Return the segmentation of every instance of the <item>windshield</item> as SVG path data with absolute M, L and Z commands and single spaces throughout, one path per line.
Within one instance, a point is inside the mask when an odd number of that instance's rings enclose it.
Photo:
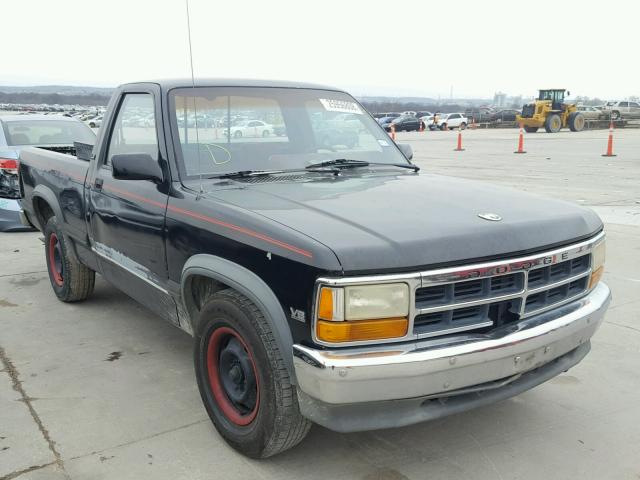
M 321 90 L 288 88 L 224 87 L 175 88 L 170 94 L 171 121 L 176 143 L 180 145 L 179 155 L 179 167 L 183 176 L 194 178 L 200 175 L 209 176 L 245 170 L 273 170 L 296 169 L 320 162 L 340 158 L 380 163 L 409 163 L 378 124 L 354 99 L 345 93 Z
M 81 122 L 64 120 L 12 120 L 3 122 L 2 121 L 8 146 L 45 145 L 71 145 L 75 142 L 79 142 L 91 144 L 95 143 L 96 136 L 90 128 Z

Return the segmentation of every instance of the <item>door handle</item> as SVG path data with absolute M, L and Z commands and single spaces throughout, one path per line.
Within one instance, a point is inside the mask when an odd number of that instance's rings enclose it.
M 94 184 L 94 188 L 99 191 L 102 190 L 103 185 L 104 181 L 102 178 L 96 178 Z

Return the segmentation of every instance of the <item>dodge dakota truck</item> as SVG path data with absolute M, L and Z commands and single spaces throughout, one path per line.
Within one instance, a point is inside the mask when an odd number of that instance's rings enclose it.
M 201 79 L 130 83 L 115 90 L 94 146 L 78 145 L 76 156 L 35 148 L 22 149 L 19 160 L 19 180 L 25 221 L 44 232 L 46 262 L 53 291 L 62 302 L 84 301 L 92 292 L 96 273 L 165 319 L 193 336 L 195 373 L 204 406 L 216 428 L 229 444 L 250 457 L 268 457 L 300 443 L 314 422 L 340 433 L 398 427 L 448 415 L 517 395 L 573 367 L 584 358 L 610 300 L 610 289 L 601 281 L 605 258 L 605 237 L 601 220 L 589 209 L 504 188 L 425 172 L 413 163 L 410 145 L 396 144 L 352 96 L 332 88 L 298 83 Z M 281 126 L 277 133 L 249 127 L 252 121 Z M 229 133 L 241 122 L 242 135 Z

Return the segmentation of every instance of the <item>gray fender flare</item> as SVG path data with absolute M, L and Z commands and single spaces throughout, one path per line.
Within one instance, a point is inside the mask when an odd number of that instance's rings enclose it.
M 56 217 L 60 219 L 63 223 L 65 220 L 57 198 L 51 189 L 44 185 L 40 184 L 34 188 L 32 195 L 32 207 L 35 213 L 35 198 L 41 198 L 49 204 L 53 211 Z M 40 230 L 43 231 L 44 229 L 44 225 L 40 225 Z M 40 222 L 36 215 L 35 221 L 39 224 Z
M 60 224 L 63 229 L 66 221 L 59 203 L 58 199 L 52 190 L 45 185 L 39 184 L 34 188 L 31 200 L 32 204 L 31 207 L 35 213 L 35 198 L 41 198 L 47 202 L 53 211 L 55 216 L 60 220 Z M 67 235 L 65 235 L 66 243 L 69 246 L 68 251 L 75 261 L 80 261 L 76 251 L 75 242 Z M 30 220 L 39 224 L 41 223 L 37 215 L 33 215 L 36 217 Z M 39 230 L 44 233 L 44 229 L 45 225 L 40 225 Z
M 281 352 L 292 383 L 297 384 L 293 362 L 293 341 L 290 328 L 285 314 L 279 301 L 269 286 L 257 275 L 244 267 L 223 258 L 206 254 L 198 254 L 189 258 L 183 267 L 181 282 L 181 297 L 190 315 L 195 309 L 186 290 L 189 286 L 189 278 L 194 275 L 206 276 L 221 282 L 236 290 L 253 302 L 260 309 L 270 326 L 275 339 Z M 192 330 L 196 331 L 192 318 Z

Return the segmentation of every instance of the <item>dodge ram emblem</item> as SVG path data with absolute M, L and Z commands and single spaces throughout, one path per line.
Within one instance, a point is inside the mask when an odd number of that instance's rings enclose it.
M 503 218 L 499 215 L 494 213 L 479 213 L 478 216 L 479 217 L 486 220 L 491 221 L 501 221 L 502 219 Z

